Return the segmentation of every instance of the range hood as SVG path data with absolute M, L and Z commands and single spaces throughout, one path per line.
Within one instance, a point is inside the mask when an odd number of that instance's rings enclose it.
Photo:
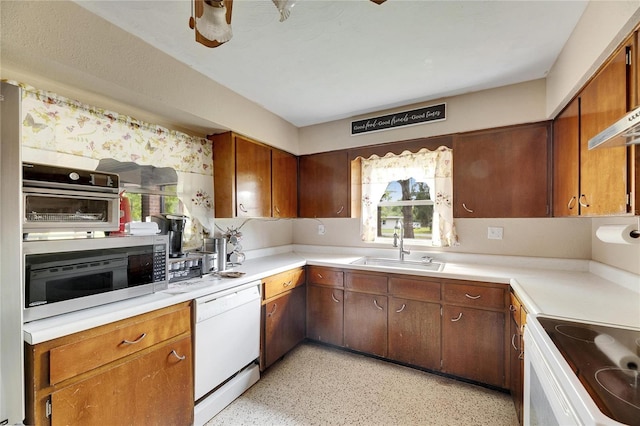
M 588 149 L 604 148 L 628 145 L 640 144 L 640 107 L 639 107 L 628 113 L 622 118 L 592 138 L 588 142 Z

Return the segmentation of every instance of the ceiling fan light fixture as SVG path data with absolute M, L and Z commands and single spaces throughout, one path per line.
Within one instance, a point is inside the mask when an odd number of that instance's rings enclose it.
M 211 41 L 217 41 L 220 43 L 228 42 L 232 37 L 232 32 L 231 25 L 226 22 L 226 9 L 223 1 L 211 0 L 205 0 L 203 6 L 203 13 L 201 17 L 196 17 L 196 28 L 202 36 Z
M 280 13 L 280 22 L 284 21 L 290 16 L 291 10 L 296 4 L 296 0 L 272 0 L 275 5 Z
M 233 0 L 192 0 L 192 15 L 189 21 L 189 27 L 195 30 L 196 41 L 208 47 L 216 47 L 232 39 L 231 16 Z

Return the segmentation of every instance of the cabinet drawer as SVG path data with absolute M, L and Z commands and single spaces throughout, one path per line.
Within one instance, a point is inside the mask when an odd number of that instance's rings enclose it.
M 443 299 L 447 302 L 463 304 L 471 306 L 498 309 L 504 309 L 505 305 L 505 289 L 494 287 L 487 287 L 471 283 L 465 284 L 456 284 L 444 281 L 443 290 Z
M 115 323 L 111 329 L 106 329 L 104 333 L 92 336 L 75 342 L 52 348 L 50 352 L 50 371 L 49 380 L 52 385 L 93 369 L 181 334 L 190 331 L 191 318 L 189 306 L 155 317 L 136 322 L 136 318 L 122 321 Z
M 387 293 L 387 284 L 388 280 L 386 276 L 358 273 L 346 273 L 346 281 L 345 285 L 347 289 L 362 291 L 377 293 Z
M 439 281 L 432 281 L 409 278 L 396 278 L 394 277 L 389 279 L 389 293 L 397 297 L 407 298 L 431 301 L 440 301 L 441 285 Z
M 305 280 L 304 268 L 299 268 L 297 269 L 288 271 L 268 277 L 262 280 L 264 287 L 263 295 L 264 301 L 282 293 L 290 290 L 300 285 L 304 284 Z
M 344 287 L 344 275 L 343 271 L 329 268 L 314 266 L 309 266 L 307 271 L 309 276 L 307 278 L 309 283 L 338 287 Z

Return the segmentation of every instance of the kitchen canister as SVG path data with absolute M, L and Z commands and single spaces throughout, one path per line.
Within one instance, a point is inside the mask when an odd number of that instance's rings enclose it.
M 215 238 L 215 251 L 217 255 L 217 260 L 218 264 L 217 271 L 222 272 L 226 270 L 227 264 L 227 238 Z

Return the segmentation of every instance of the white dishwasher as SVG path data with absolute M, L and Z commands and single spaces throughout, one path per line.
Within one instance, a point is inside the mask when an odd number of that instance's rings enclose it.
M 258 362 L 260 346 L 260 295 L 261 281 L 255 281 L 234 288 L 209 295 L 195 300 L 195 365 L 194 372 L 195 394 L 194 425 L 203 425 L 260 379 Z

